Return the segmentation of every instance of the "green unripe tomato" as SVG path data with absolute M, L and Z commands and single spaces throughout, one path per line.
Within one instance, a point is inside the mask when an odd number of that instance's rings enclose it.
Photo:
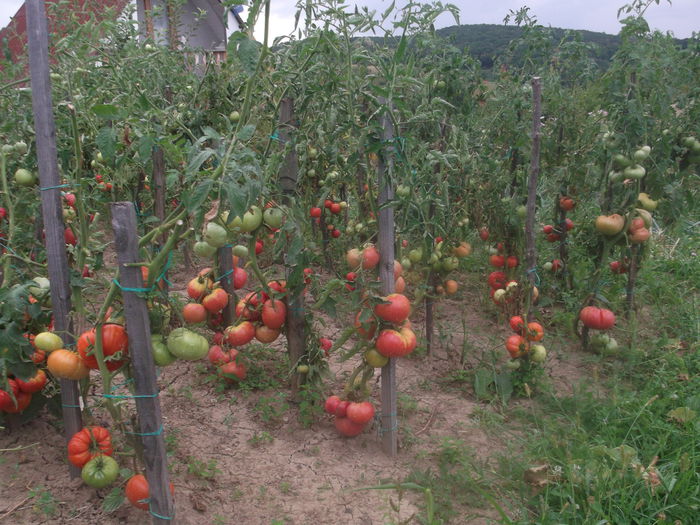
M 204 241 L 200 241 L 195 243 L 193 250 L 196 255 L 200 257 L 207 258 L 212 257 L 216 252 L 217 248 Z
M 33 186 L 36 181 L 35 176 L 29 171 L 25 169 L 21 168 L 16 171 L 14 175 L 14 179 L 16 183 L 22 186 Z
M 237 245 L 232 248 L 232 251 L 233 255 L 240 257 L 247 257 L 249 253 L 249 251 L 247 247 L 243 245 Z
M 234 111 L 230 113 L 229 118 L 232 123 L 237 123 L 240 119 L 240 114 L 238 111 Z

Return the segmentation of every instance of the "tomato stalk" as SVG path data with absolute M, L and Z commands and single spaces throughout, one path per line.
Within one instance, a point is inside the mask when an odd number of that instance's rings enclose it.
M 255 235 L 251 235 L 248 245 L 248 249 L 249 265 L 257 279 L 259 280 L 264 290 L 268 295 L 272 295 L 266 279 L 258 265 L 257 258 L 255 251 L 256 239 Z
M 86 256 L 89 252 L 88 246 L 89 240 L 89 219 L 86 210 L 83 196 L 81 180 L 82 164 L 82 148 L 75 107 L 71 105 L 69 106 L 73 135 L 73 142 L 75 163 L 73 175 L 73 192 L 75 196 L 75 204 L 79 226 L 78 239 L 78 244 L 79 248 L 76 260 L 76 267 L 80 269 L 84 268 Z M 76 312 L 80 314 L 86 314 L 80 286 L 75 284 L 72 288 L 73 305 Z
M 12 276 L 12 271 L 10 254 L 12 253 L 12 245 L 15 229 L 15 222 L 14 203 L 11 197 L 8 189 L 6 169 L 6 157 L 5 153 L 0 153 L 0 180 L 4 203 L 7 210 L 8 229 L 6 240 L 7 247 L 6 249 L 7 253 L 0 255 L 0 259 L 2 259 L 2 274 L 3 278 L 2 283 L 3 288 L 8 287 Z

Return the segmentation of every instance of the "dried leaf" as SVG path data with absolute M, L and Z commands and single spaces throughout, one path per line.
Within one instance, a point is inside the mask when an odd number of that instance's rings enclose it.
M 219 212 L 219 207 L 220 201 L 217 199 L 212 201 L 211 209 L 206 213 L 204 217 L 205 221 L 209 222 L 216 218 Z
M 524 473 L 524 478 L 525 482 L 535 487 L 540 488 L 545 486 L 553 481 L 553 476 L 550 470 L 550 466 L 547 464 L 543 464 L 527 469 Z
M 693 410 L 687 407 L 679 407 L 672 410 L 667 414 L 668 419 L 676 423 L 685 424 L 693 421 L 697 418 L 697 413 Z

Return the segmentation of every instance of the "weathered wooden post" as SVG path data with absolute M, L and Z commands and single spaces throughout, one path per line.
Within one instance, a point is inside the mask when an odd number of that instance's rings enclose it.
M 69 273 L 64 234 L 64 226 L 60 192 L 62 185 L 59 176 L 48 57 L 48 31 L 44 0 L 27 0 L 26 5 L 32 97 L 41 194 L 42 212 L 55 331 L 59 333 L 67 347 L 74 343 L 71 317 L 71 293 L 69 281 Z M 83 427 L 79 399 L 78 382 L 69 380 L 60 380 L 65 436 L 67 441 Z M 69 469 L 71 477 L 78 477 L 81 470 L 70 464 Z
M 112 223 L 119 266 L 119 276 L 123 297 L 135 391 L 135 399 L 144 453 L 144 459 L 150 494 L 149 508 L 154 524 L 164 524 L 173 523 L 174 505 L 169 489 L 169 478 L 155 366 L 152 353 L 150 325 L 146 301 L 137 293 L 143 286 L 142 274 L 138 264 L 139 260 L 136 213 L 132 202 L 118 202 L 111 205 Z
M 395 283 L 394 276 L 394 252 L 395 232 L 393 207 L 383 205 L 394 198 L 394 189 L 392 185 L 390 176 L 393 169 L 394 139 L 394 133 L 389 106 L 381 116 L 383 151 L 379 158 L 378 170 L 379 240 L 380 264 L 379 272 L 382 294 L 386 296 L 394 292 Z M 390 358 L 388 363 L 382 368 L 381 375 L 381 426 L 382 446 L 385 453 L 391 456 L 396 456 L 398 449 L 397 398 L 396 385 L 396 358 Z M 387 101 L 379 99 L 383 104 Z
M 531 305 L 533 296 L 533 288 L 536 284 L 536 264 L 535 225 L 536 197 L 537 183 L 540 167 L 541 112 L 541 90 L 540 77 L 533 77 L 532 81 L 533 99 L 533 107 L 532 148 L 530 164 L 530 171 L 528 181 L 528 194 L 526 208 L 526 219 L 525 230 L 527 275 L 530 283 L 527 294 L 527 312 L 528 322 L 532 319 Z
M 290 365 L 293 371 L 291 377 L 291 389 L 292 397 L 297 398 L 302 378 L 296 370 L 296 365 L 304 354 L 305 350 L 305 328 L 304 303 L 302 287 L 298 287 L 287 299 L 288 305 L 286 321 L 286 333 Z M 286 146 L 292 139 L 291 130 L 296 127 L 294 121 L 294 100 L 288 97 L 281 101 L 278 123 L 278 134 L 283 147 L 287 147 L 286 157 L 279 174 L 279 183 L 287 204 L 296 189 L 298 178 L 298 160 L 295 148 Z

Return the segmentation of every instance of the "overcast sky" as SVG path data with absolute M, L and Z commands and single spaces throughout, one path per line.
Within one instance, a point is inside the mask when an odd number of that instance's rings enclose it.
M 617 8 L 633 0 L 451 0 L 460 10 L 460 23 L 465 24 L 483 23 L 502 24 L 505 16 L 511 11 L 526 5 L 542 25 L 574 29 L 584 29 L 615 34 L 619 33 L 620 25 L 616 18 Z M 652 28 L 664 31 L 672 31 L 677 38 L 688 38 L 693 31 L 700 32 L 700 0 L 672 0 L 672 6 L 665 0 L 660 0 L 660 5 L 651 5 L 645 16 Z M 271 31 L 273 37 L 289 33 L 293 27 L 295 0 L 271 0 Z M 24 0 L 0 0 L 0 28 L 4 27 L 22 4 Z M 385 10 L 391 0 L 345 0 L 348 5 L 368 6 L 379 11 Z M 439 20 L 439 27 L 454 25 L 452 17 L 444 16 Z M 405 0 L 396 0 L 397 5 L 405 4 Z

